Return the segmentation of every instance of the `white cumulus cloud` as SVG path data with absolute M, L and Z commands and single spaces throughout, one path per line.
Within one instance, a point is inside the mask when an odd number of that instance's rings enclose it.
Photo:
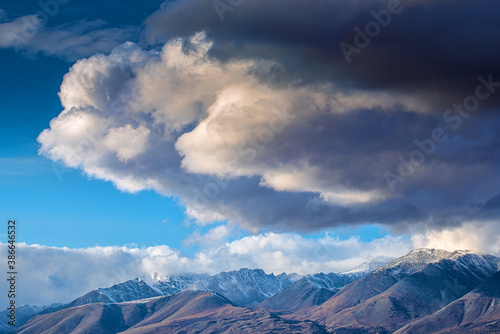
M 388 236 L 365 243 L 355 236 L 344 240 L 327 235 L 314 239 L 308 238 L 292 233 L 272 233 L 250 236 L 245 236 L 229 242 L 227 238 L 231 233 L 231 228 L 222 225 L 212 229 L 203 235 L 198 234 L 193 237 L 201 246 L 200 250 L 192 256 L 186 256 L 177 250 L 164 245 L 141 248 L 132 246 L 121 247 L 115 246 L 79 248 L 51 247 L 18 243 L 18 304 L 26 303 L 42 305 L 58 302 L 68 302 L 93 289 L 104 287 L 143 275 L 157 274 L 166 275 L 189 273 L 205 273 L 214 274 L 222 271 L 237 270 L 243 267 L 251 268 L 260 268 L 269 273 L 279 274 L 283 272 L 304 274 L 320 272 L 337 272 L 349 269 L 365 261 L 382 256 L 399 256 L 410 250 L 409 242 L 406 238 Z M 0 251 L 6 253 L 7 244 L 0 244 Z M 2 289 L 6 289 L 5 282 L 2 282 Z
M 412 243 L 417 247 L 437 248 L 452 251 L 458 249 L 469 250 L 496 255 L 500 255 L 500 223 L 497 221 L 488 221 L 482 222 L 473 221 L 469 222 L 465 222 L 459 226 L 454 228 L 447 228 L 440 230 L 430 230 L 423 233 L 416 233 L 411 237 Z

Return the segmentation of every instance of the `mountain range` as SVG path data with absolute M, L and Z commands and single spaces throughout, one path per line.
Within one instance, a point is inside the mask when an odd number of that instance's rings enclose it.
M 191 275 L 143 277 L 92 291 L 67 304 L 35 309 L 30 320 L 12 333 L 184 333 L 440 333 L 500 333 L 500 258 L 490 255 L 461 251 L 450 252 L 436 249 L 418 249 L 388 263 L 368 263 L 347 272 L 300 276 L 296 274 L 267 274 L 259 269 L 244 269 L 212 275 Z

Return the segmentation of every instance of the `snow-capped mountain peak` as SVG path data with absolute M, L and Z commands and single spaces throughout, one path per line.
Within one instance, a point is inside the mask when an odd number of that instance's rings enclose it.
M 457 250 L 452 252 L 440 249 L 420 248 L 421 249 L 416 249 L 403 256 L 398 258 L 374 271 L 375 273 L 390 269 L 395 273 L 408 274 L 422 270 L 428 265 L 433 263 L 437 263 L 443 260 L 448 260 L 457 262 L 457 264 L 464 262 L 476 262 L 476 266 L 483 266 L 488 267 L 488 271 L 490 271 L 492 267 L 498 267 L 498 263 L 499 259 L 493 256 L 489 255 L 476 254 L 468 250 Z
M 140 277 L 117 284 L 107 288 L 99 288 L 88 293 L 70 303 L 71 306 L 81 305 L 98 302 L 107 303 L 115 303 L 168 295 L 174 294 L 182 291 L 195 282 L 200 279 L 207 276 L 195 274 L 183 275 L 161 276 L 157 274 L 153 274 Z

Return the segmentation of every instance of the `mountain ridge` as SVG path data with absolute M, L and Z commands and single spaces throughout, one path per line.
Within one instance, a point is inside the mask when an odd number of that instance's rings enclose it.
M 436 249 L 416 249 L 369 272 L 358 269 L 370 267 L 366 265 L 343 273 L 320 273 L 302 276 L 294 274 L 267 274 L 261 269 L 243 269 L 211 275 L 150 276 L 127 281 L 107 288 L 96 289 L 55 310 L 48 309 L 33 318 L 16 332 L 28 334 L 52 327 L 62 331 L 53 333 L 78 333 L 92 330 L 104 333 L 185 333 L 187 329 L 199 332 L 232 333 L 239 328 L 252 332 L 273 333 L 420 333 L 422 328 L 439 328 L 443 333 L 464 332 L 478 333 L 500 330 L 500 293 L 498 289 L 500 258 L 486 254 L 477 254 L 471 251 L 447 251 Z M 465 327 L 453 321 L 453 316 L 458 312 L 468 319 L 479 314 L 481 321 L 468 321 Z M 436 325 L 436 317 L 446 318 L 446 326 Z M 84 322 L 88 327 L 77 328 L 73 324 Z M 172 293 L 165 296 L 156 296 L 162 293 Z M 138 296 L 146 298 L 127 300 Z
M 490 255 L 480 255 L 462 251 L 450 252 L 432 249 L 417 249 L 377 269 L 361 279 L 349 284 L 327 301 L 320 305 L 290 316 L 298 320 L 309 319 L 327 326 L 328 330 L 348 330 L 354 328 L 363 329 L 370 332 L 386 331 L 391 332 L 416 318 L 430 314 L 470 291 L 483 281 L 498 271 L 500 259 Z

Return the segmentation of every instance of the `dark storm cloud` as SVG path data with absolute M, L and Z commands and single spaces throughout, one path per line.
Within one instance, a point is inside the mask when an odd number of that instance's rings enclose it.
M 254 0 L 230 1 L 190 0 L 168 2 L 147 20 L 150 41 L 165 41 L 175 37 L 187 37 L 198 31 L 205 31 L 214 42 L 212 54 L 222 60 L 238 58 L 260 58 L 277 60 L 282 67 L 277 68 L 273 78 L 275 82 L 283 83 L 298 82 L 302 84 L 320 80 L 341 82 L 343 86 L 368 89 L 386 89 L 410 92 L 422 92 L 428 94 L 427 99 L 433 99 L 441 108 L 474 89 L 477 76 L 491 73 L 494 78 L 500 78 L 500 45 L 497 40 L 500 33 L 500 2 L 492 0 L 478 2 L 461 0 L 457 1 L 374 1 L 335 1 L 319 0 L 315 1 L 281 0 L 276 1 Z M 362 38 L 357 45 L 355 26 L 365 32 L 367 27 L 376 33 L 376 27 L 370 24 L 378 14 L 384 28 L 379 24 L 380 31 L 370 39 L 368 46 Z M 348 64 L 340 46 L 343 41 L 360 51 L 348 53 L 352 61 Z M 500 96 L 496 96 L 488 100 L 488 104 L 498 104 Z M 222 12 L 223 21 L 219 18 L 216 7 Z
M 209 53 L 222 62 L 237 59 L 270 59 L 277 63 L 266 74 L 254 73 L 270 85 L 281 87 L 291 84 L 308 85 L 314 82 L 336 82 L 341 90 L 387 91 L 414 94 L 429 103 L 433 117 L 416 113 L 398 112 L 392 113 L 366 110 L 332 116 L 320 114 L 305 117 L 277 136 L 269 148 L 259 154 L 258 161 L 269 166 L 296 162 L 305 159 L 311 164 L 320 167 L 326 187 L 334 184 L 361 190 L 387 189 L 387 171 L 399 176 L 398 170 L 416 149 L 422 151 L 414 142 L 432 138 L 432 131 L 437 128 L 443 129 L 447 140 L 436 144 L 436 152 L 426 157 L 423 166 L 414 168 L 410 177 L 394 183 L 397 198 L 356 210 L 342 209 L 333 210 L 329 205 L 315 207 L 316 213 L 308 220 L 326 226 L 335 222 L 394 221 L 412 217 L 419 219 L 432 217 L 446 224 L 450 211 L 465 217 L 494 196 L 499 183 L 497 168 L 499 164 L 499 119 L 495 110 L 500 100 L 500 94 L 491 94 L 475 112 L 482 115 L 451 121 L 449 117 L 459 117 L 446 111 L 455 104 L 462 104 L 466 97 L 473 95 L 480 75 L 497 86 L 500 79 L 500 46 L 497 41 L 500 34 L 500 3 L 493 1 L 476 2 L 468 1 L 239 1 L 232 2 L 199 0 L 168 2 L 147 20 L 150 41 L 165 41 L 175 37 L 186 37 L 203 30 L 214 43 Z M 293 204 L 289 210 L 299 222 L 305 215 L 296 213 Z M 368 37 L 374 22 L 378 22 L 380 31 Z M 358 27 L 365 35 L 360 37 Z

